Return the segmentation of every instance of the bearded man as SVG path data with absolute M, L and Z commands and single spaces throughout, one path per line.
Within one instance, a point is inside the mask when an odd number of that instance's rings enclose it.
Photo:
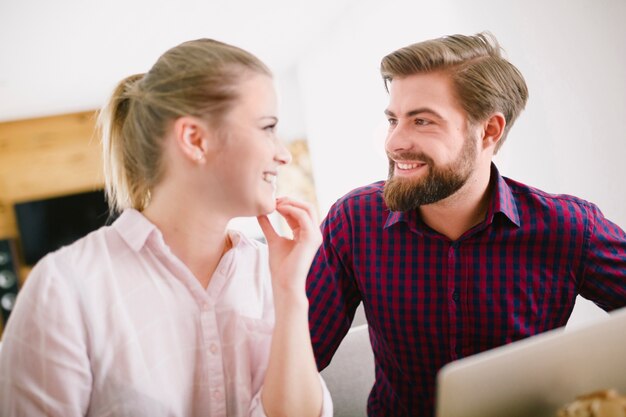
M 455 35 L 414 44 L 391 53 L 382 60 L 381 72 L 391 99 L 385 111 L 390 125 L 385 145 L 389 161 L 389 178 L 353 191 L 336 201 L 322 225 L 324 240 L 309 273 L 307 288 L 310 306 L 309 319 L 313 344 L 319 370 L 327 366 L 350 326 L 357 306 L 363 302 L 375 359 L 375 383 L 368 400 L 368 416 L 432 416 L 434 412 L 435 381 L 438 370 L 448 362 L 565 325 L 579 293 L 609 311 L 626 305 L 626 233 L 607 219 L 595 205 L 573 196 L 553 195 L 501 176 L 492 160 L 527 101 L 528 91 L 522 73 L 503 57 L 497 40 L 487 32 L 473 36 Z

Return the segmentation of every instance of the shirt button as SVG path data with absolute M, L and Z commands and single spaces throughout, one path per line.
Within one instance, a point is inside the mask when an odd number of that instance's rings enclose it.
M 452 299 L 456 302 L 459 301 L 459 295 L 457 291 L 454 291 L 452 295 Z
M 215 343 L 211 343 L 209 349 L 212 354 L 216 354 L 218 352 L 218 348 L 216 344 Z
M 222 398 L 222 394 L 221 391 L 217 390 L 215 390 L 212 395 L 215 400 L 220 400 Z

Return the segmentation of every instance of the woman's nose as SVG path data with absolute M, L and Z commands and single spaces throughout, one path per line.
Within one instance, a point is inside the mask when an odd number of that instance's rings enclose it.
M 282 141 L 277 141 L 277 152 L 275 158 L 275 160 L 279 162 L 282 165 L 290 163 L 292 159 L 292 156 L 290 152 L 283 143 Z

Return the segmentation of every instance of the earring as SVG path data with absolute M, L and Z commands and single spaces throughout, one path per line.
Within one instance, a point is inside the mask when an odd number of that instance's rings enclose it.
M 202 161 L 204 158 L 204 154 L 200 151 L 198 151 L 195 156 L 195 160 L 198 162 Z

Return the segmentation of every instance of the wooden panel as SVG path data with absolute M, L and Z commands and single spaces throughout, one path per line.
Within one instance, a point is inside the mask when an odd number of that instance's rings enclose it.
M 20 288 L 23 284 L 26 278 L 33 268 L 32 266 L 20 266 L 18 270 L 18 272 L 20 276 Z
M 99 138 L 95 137 L 96 112 L 90 111 L 64 115 L 0 123 L 0 238 L 19 238 L 13 207 L 18 202 L 58 196 L 98 189 L 103 186 L 101 155 Z M 17 270 L 22 284 L 32 268 L 18 265 Z M 0 336 L 3 324 L 0 316 Z
M 103 186 L 101 155 L 99 139 L 95 135 L 95 111 L 84 112 L 57 116 L 0 123 L 0 237 L 18 237 L 13 210 L 13 203 L 64 195 L 97 189 Z
M 0 240 L 4 237 L 15 236 L 14 226 L 13 228 L 14 220 L 8 216 L 12 216 L 12 208 L 8 205 L 2 201 L 0 201 Z M 1 183 L 0 186 L 1 189 Z
M 15 202 L 47 197 L 62 195 L 74 190 L 80 190 L 97 187 L 102 184 L 99 149 L 90 149 L 90 144 L 68 142 L 58 143 L 57 147 L 41 149 L 27 153 L 23 152 L 15 152 L 7 162 L 0 157 L 0 176 L 11 180 L 4 180 L 3 198 Z
M 34 148 L 41 149 L 53 147 L 68 140 L 68 136 L 75 140 L 83 141 L 93 136 L 95 123 L 95 111 L 63 115 L 14 121 L 0 123 L 0 155 L 20 151 L 31 152 Z

